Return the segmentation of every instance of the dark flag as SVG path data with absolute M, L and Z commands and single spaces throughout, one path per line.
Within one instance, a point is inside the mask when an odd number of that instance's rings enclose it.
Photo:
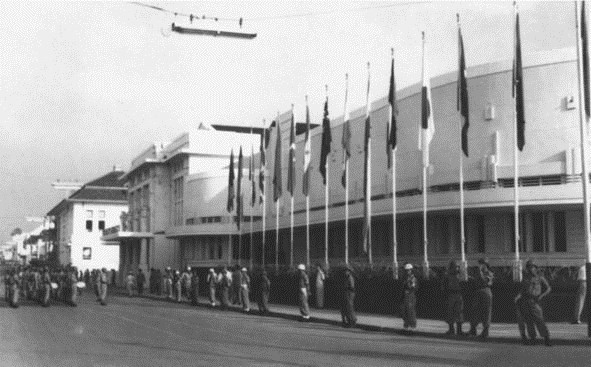
M 428 61 L 426 55 L 427 54 L 425 42 L 425 36 L 423 31 L 423 64 L 422 79 L 423 79 L 421 111 L 421 127 L 419 137 L 419 148 L 422 152 L 422 156 L 423 167 L 429 167 L 429 149 L 435 130 L 431 95 L 430 80 L 430 75 L 428 69 Z
M 275 126 L 277 132 L 277 136 L 275 150 L 274 173 L 273 181 L 274 189 L 274 194 L 273 198 L 275 203 L 282 195 L 282 173 L 281 142 L 281 135 L 279 119 L 277 119 Z
M 461 136 L 461 144 L 462 150 L 466 157 L 469 157 L 468 144 L 469 114 L 468 94 L 465 57 L 463 39 L 460 26 L 459 18 L 459 14 L 457 14 L 458 28 L 458 39 L 459 61 L 457 88 L 457 110 L 460 111 L 461 115 L 464 119 L 464 123 L 462 127 Z
M 320 161 L 319 170 L 323 178 L 323 184 L 326 185 L 326 173 L 328 158 L 329 153 L 330 155 L 331 144 L 332 140 L 328 107 L 328 97 L 327 95 L 324 107 L 324 115 L 322 124 L 323 128 L 322 137 L 321 154 Z
M 234 200 L 235 196 L 234 187 L 234 182 L 235 178 L 234 171 L 234 163 L 233 148 L 231 151 L 229 170 L 228 193 L 227 206 L 227 210 L 228 212 L 232 212 L 234 208 Z
M 237 189 L 236 197 L 237 199 L 237 226 L 240 230 L 242 220 L 243 212 L 243 198 L 242 193 L 243 163 L 243 158 L 242 147 L 241 145 L 239 152 L 238 164 Z
M 292 111 L 290 127 L 290 137 L 289 156 L 288 171 L 287 186 L 287 190 L 293 198 L 296 177 L 295 176 L 296 155 L 295 132 L 295 112 L 292 104 Z
M 585 111 L 588 120 L 591 116 L 591 95 L 589 82 L 590 80 L 589 49 L 587 34 L 586 17 L 585 5 L 585 1 L 582 1 L 581 14 L 581 32 L 582 56 L 584 97 Z
M 260 158 L 259 179 L 259 203 L 263 203 L 265 192 L 265 186 L 266 164 L 266 127 L 263 130 L 263 135 L 261 136 L 260 147 Z
M 364 212 L 363 235 L 363 250 L 366 254 L 370 245 L 371 247 L 371 166 L 370 156 L 371 132 L 371 128 L 370 109 L 371 105 L 370 94 L 370 86 L 369 63 L 368 64 L 368 73 L 367 96 L 366 107 L 365 128 L 364 151 L 364 179 L 363 183 L 364 201 Z
M 303 183 L 302 181 L 303 189 L 303 194 L 308 197 L 309 194 L 309 184 L 311 169 L 311 148 L 310 125 L 310 117 L 309 113 L 308 100 L 306 95 L 306 121 L 305 142 L 304 146 L 303 175 Z
M 515 43 L 513 67 L 513 97 L 515 100 L 516 122 L 517 126 L 517 146 L 520 151 L 523 150 L 525 143 L 525 118 L 524 103 L 523 80 L 522 60 L 521 51 L 519 15 L 516 3 L 514 1 L 515 17 Z
M 251 155 L 249 159 L 249 179 L 251 182 L 251 207 L 254 207 L 256 200 L 257 193 L 256 192 L 256 184 L 254 176 L 254 149 L 251 143 Z
M 397 141 L 397 120 L 398 110 L 396 98 L 396 89 L 394 69 L 394 52 L 392 48 L 391 74 L 389 88 L 389 93 L 388 100 L 390 107 L 391 113 L 389 117 L 390 121 L 387 125 L 386 131 L 387 149 L 387 157 L 388 169 L 392 168 L 391 167 L 392 161 L 391 156 L 392 152 L 391 151 L 396 149 Z
M 350 143 L 351 139 L 351 134 L 349 118 L 348 103 L 348 74 L 346 74 L 346 80 L 345 103 L 345 108 L 343 120 L 343 126 L 342 137 L 341 141 L 343 150 L 343 165 L 342 184 L 344 188 L 347 188 L 347 184 L 346 180 L 347 174 L 347 163 L 351 155 Z

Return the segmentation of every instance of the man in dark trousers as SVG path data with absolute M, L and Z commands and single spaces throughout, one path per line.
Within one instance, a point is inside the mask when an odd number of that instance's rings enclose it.
M 269 312 L 268 301 L 269 303 L 270 288 L 271 284 L 266 271 L 263 270 L 260 281 L 260 296 L 258 305 L 259 311 L 263 314 L 268 314 Z
M 448 271 L 443 280 L 443 291 L 446 296 L 447 306 L 447 321 L 449 328 L 445 335 L 452 335 L 456 334 L 455 326 L 457 326 L 457 335 L 464 335 L 462 330 L 463 316 L 464 303 L 462 295 L 462 291 L 460 275 L 460 267 L 455 260 L 451 260 L 449 264 Z
M 298 290 L 299 298 L 300 312 L 302 316 L 302 321 L 307 321 L 310 319 L 310 315 L 308 299 L 310 292 L 309 278 L 305 270 L 306 269 L 304 264 L 299 264 L 298 267 L 299 272 L 298 277 Z
M 341 313 L 342 317 L 343 326 L 348 327 L 355 327 L 357 320 L 355 313 L 354 305 L 355 293 L 355 280 L 350 265 L 346 265 L 344 273 L 343 286 L 343 304 Z
M 141 268 L 139 268 L 138 271 L 136 278 L 136 282 L 137 286 L 138 296 L 142 296 L 145 284 L 146 278 Z
M 486 339 L 489 335 L 489 329 L 491 320 L 492 308 L 492 294 L 491 287 L 493 283 L 494 275 L 490 269 L 489 263 L 486 259 L 482 258 L 478 260 L 478 271 L 474 279 L 475 285 L 475 291 L 473 299 L 473 313 L 471 323 L 470 336 L 476 336 L 478 323 L 482 323 L 483 327 L 482 333 L 480 335 L 481 338 Z
M 197 273 L 197 268 L 192 268 L 192 273 L 190 283 L 191 288 L 190 290 L 190 294 L 191 304 L 195 306 L 198 305 L 199 287 L 199 277 Z
M 520 291 L 515 300 L 518 312 L 518 324 L 523 344 L 535 344 L 536 336 L 536 328 L 545 341 L 545 345 L 551 346 L 550 335 L 544 320 L 542 308 L 538 302 L 551 292 L 551 287 L 545 278 L 539 271 L 537 266 L 530 259 L 526 263 L 526 270 L 521 284 Z M 529 336 L 529 340 L 526 338 L 525 331 L 526 325 Z
M 250 303 L 249 299 L 251 283 L 248 273 L 246 268 L 242 268 L 240 274 L 239 280 L 240 286 L 239 293 L 240 291 L 240 301 L 242 308 L 244 312 L 250 312 Z

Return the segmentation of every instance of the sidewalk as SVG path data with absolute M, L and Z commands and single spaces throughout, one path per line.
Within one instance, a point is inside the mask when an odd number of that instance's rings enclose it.
M 410 332 L 404 330 L 402 319 L 397 316 L 361 313 L 357 313 L 358 322 L 355 328 L 368 331 L 392 333 L 409 336 L 421 336 L 433 338 L 453 338 L 471 340 L 475 342 L 483 342 L 479 337 L 470 337 L 448 336 L 444 334 L 448 329 L 447 323 L 441 320 L 417 319 L 417 328 Z M 573 325 L 566 323 L 547 323 L 553 343 L 557 345 L 591 345 L 591 339 L 587 337 L 587 324 Z M 492 342 L 516 344 L 521 342 L 517 324 L 513 323 L 492 323 L 490 327 L 490 336 L 487 340 Z M 341 326 L 341 316 L 339 310 L 329 309 L 311 309 L 309 322 Z M 301 321 L 299 306 L 279 304 L 269 304 L 270 311 L 265 317 L 278 317 L 291 320 Z M 219 306 L 213 307 L 209 304 L 208 298 L 200 296 L 198 307 L 214 309 L 219 309 Z M 144 293 L 143 298 L 147 298 L 167 302 L 166 297 Z M 251 314 L 260 315 L 256 302 L 251 302 Z M 232 305 L 225 312 L 243 312 L 240 306 Z M 125 290 L 118 289 L 113 292 L 121 297 L 126 295 Z M 464 323 L 464 332 L 469 331 L 469 323 Z M 189 304 L 185 299 L 182 304 Z

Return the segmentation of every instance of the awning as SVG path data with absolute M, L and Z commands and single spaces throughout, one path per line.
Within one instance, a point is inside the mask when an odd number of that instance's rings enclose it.
M 122 242 L 126 240 L 133 239 L 145 239 L 154 238 L 153 233 L 149 232 L 135 232 L 119 231 L 115 231 L 117 232 L 105 233 L 100 239 L 104 245 L 119 245 L 119 242 Z

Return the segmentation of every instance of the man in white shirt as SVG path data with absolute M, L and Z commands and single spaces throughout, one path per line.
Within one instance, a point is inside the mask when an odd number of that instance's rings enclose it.
M 578 269 L 577 280 L 578 285 L 576 302 L 575 306 L 575 310 L 574 319 L 572 324 L 581 324 L 581 316 L 586 297 L 586 269 L 585 264 Z

